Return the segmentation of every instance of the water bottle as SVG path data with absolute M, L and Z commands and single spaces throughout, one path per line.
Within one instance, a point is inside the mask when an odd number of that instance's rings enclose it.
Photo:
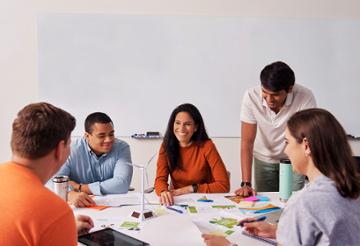
M 57 176 L 55 177 L 54 177 L 52 181 L 53 181 L 54 185 L 54 193 L 55 193 L 65 201 L 67 201 L 68 186 L 68 182 L 69 180 L 68 176 Z
M 279 181 L 279 193 L 280 201 L 283 202 L 287 202 L 287 201 L 290 197 L 292 193 L 292 186 L 293 174 L 292 167 L 291 163 L 289 159 L 281 159 L 280 162 Z

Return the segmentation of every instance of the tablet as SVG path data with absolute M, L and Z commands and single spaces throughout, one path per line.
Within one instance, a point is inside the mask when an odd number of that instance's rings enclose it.
M 78 241 L 86 245 L 91 246 L 100 246 L 104 245 L 113 246 L 141 246 L 150 245 L 147 243 L 117 231 L 110 228 L 106 228 L 101 230 L 97 231 L 84 235 L 78 237 Z

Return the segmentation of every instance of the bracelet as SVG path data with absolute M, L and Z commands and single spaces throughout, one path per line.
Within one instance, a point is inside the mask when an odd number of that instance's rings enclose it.
M 251 187 L 251 182 L 241 182 L 241 187 L 248 186 L 246 187 Z

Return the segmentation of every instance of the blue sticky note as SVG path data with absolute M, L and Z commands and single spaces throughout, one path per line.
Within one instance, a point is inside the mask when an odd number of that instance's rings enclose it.
M 260 195 L 256 195 L 256 197 L 258 200 L 259 201 L 270 201 L 270 199 L 268 197 Z

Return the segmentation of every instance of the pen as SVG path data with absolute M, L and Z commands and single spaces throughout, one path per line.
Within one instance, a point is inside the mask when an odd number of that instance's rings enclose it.
M 184 212 L 182 210 L 176 209 L 172 207 L 168 206 L 166 206 L 167 209 L 172 210 L 174 211 L 182 214 Z
M 239 222 L 238 226 L 239 224 L 242 228 L 243 227 L 245 223 L 259 222 L 262 221 L 266 220 L 267 217 L 265 216 L 261 216 L 263 217 L 259 217 L 254 220 L 250 221 L 243 221 Z

